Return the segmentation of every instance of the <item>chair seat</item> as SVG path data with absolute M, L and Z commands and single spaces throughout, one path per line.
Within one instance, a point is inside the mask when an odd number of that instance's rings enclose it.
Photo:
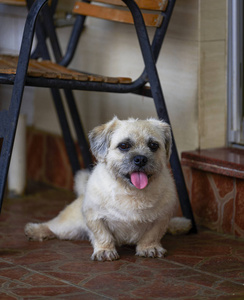
M 71 80 L 84 81 L 103 82 L 116 84 L 120 83 L 121 84 L 127 84 L 132 82 L 132 78 L 122 77 L 113 77 L 94 75 L 87 74 L 79 72 L 72 70 L 60 65 L 47 60 L 38 61 L 30 58 L 27 74 L 27 76 L 32 77 L 40 77 L 52 79 L 57 79 Z M 18 61 L 18 56 L 4 55 L 0 55 L 0 74 L 16 74 L 16 70 Z

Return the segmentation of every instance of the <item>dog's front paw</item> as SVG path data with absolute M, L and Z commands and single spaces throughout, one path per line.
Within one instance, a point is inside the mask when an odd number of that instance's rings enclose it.
M 98 250 L 93 252 L 91 259 L 97 261 L 113 261 L 119 259 L 119 256 L 116 250 L 117 249 L 101 249 L 103 250 Z
M 153 258 L 162 257 L 164 257 L 167 251 L 168 250 L 164 249 L 161 245 L 155 245 L 153 246 L 147 246 L 149 247 L 141 246 L 137 246 L 136 250 L 136 254 L 137 256 Z
M 49 229 L 47 225 L 43 224 L 31 223 L 27 223 L 24 230 L 26 236 L 29 240 L 38 241 L 43 241 L 43 240 L 55 238 L 55 236 L 53 232 Z

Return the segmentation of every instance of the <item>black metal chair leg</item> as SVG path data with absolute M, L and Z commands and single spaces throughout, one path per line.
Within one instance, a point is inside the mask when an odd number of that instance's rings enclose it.
M 66 148 L 67 152 L 70 162 L 72 170 L 73 175 L 74 174 L 79 170 L 80 170 L 80 165 L 75 145 L 73 140 L 71 134 L 67 119 L 60 92 L 58 89 L 51 89 L 52 96 L 56 110 L 60 124 L 62 131 Z
M 192 227 L 191 232 L 193 233 L 197 233 L 197 229 L 192 210 L 187 190 L 182 169 L 175 142 L 174 137 L 172 131 L 172 141 L 173 139 L 172 148 L 172 152 L 170 162 L 177 189 L 179 199 L 183 215 L 187 218 L 191 219 L 192 223 Z M 153 79 L 149 79 L 151 87 L 152 94 L 157 112 L 159 119 L 164 119 L 167 123 L 171 124 L 168 114 L 163 94 L 160 83 L 156 72 L 155 74 L 154 72 Z
M 85 167 L 89 169 L 91 169 L 93 164 L 93 162 L 91 154 L 89 150 L 89 145 L 84 132 L 80 117 L 78 111 L 75 101 L 72 91 L 73 90 L 64 90 L 65 95 L 66 97 L 70 112 L 71 116 L 75 129 L 79 146 L 84 162 Z
M 24 30 L 23 39 L 26 43 L 23 43 L 20 50 L 20 57 L 17 68 L 16 73 L 12 94 L 10 105 L 8 110 L 4 110 L 0 111 L 0 138 L 4 138 L 3 139 L 0 156 L 0 209 L 1 209 L 6 180 L 11 156 L 12 152 L 15 134 L 17 126 L 18 118 L 21 105 L 24 88 L 25 83 L 29 57 L 30 52 L 34 33 L 35 20 L 31 17 L 37 15 L 39 11 L 44 4 L 44 0 L 34 4 L 29 15 L 28 15 Z
M 2 137 L 2 145 L 0 153 L 0 210 L 1 212 L 2 203 L 5 187 L 6 180 L 8 172 L 14 141 L 15 134 L 17 126 L 20 107 L 21 106 L 22 94 L 20 90 L 16 97 L 12 96 L 11 103 L 9 110 L 4 110 L 0 112 L 0 126 L 1 130 L 0 133 L 0 137 Z
M 179 157 L 174 138 L 172 131 L 172 152 L 170 162 L 173 174 L 175 180 L 180 203 L 183 215 L 187 218 L 191 219 L 192 223 L 192 228 L 191 233 L 197 233 L 197 229 L 196 225 L 192 211 L 187 189 L 186 186 Z M 171 124 L 168 115 L 163 94 L 162 96 L 162 100 L 156 100 L 160 103 L 155 104 L 157 112 L 159 119 L 164 120 L 170 124 Z M 144 88 L 135 92 L 136 94 L 152 98 L 152 93 L 151 89 Z
M 186 218 L 191 219 L 192 225 L 191 233 L 197 233 L 197 229 L 192 210 L 188 194 L 181 165 L 172 131 L 172 152 L 170 160 L 170 163 L 174 178 L 176 186 L 181 207 L 183 214 Z M 152 92 L 155 104 L 159 119 L 164 119 L 167 123 L 171 124 L 170 121 L 165 103 L 165 101 L 160 86 L 156 92 Z
M 183 215 L 187 218 L 191 219 L 192 225 L 191 233 L 197 233 L 197 229 L 192 210 L 187 190 L 182 169 L 175 142 L 174 137 L 172 131 L 172 152 L 170 162 L 177 189 L 179 199 Z M 163 94 L 161 87 L 159 83 L 159 79 L 154 78 L 154 82 L 150 81 L 150 84 L 157 86 L 152 88 L 152 93 L 155 105 L 158 115 L 159 119 L 164 119 L 167 123 L 171 124 L 170 121 L 167 110 Z
M 168 114 L 158 74 L 155 63 L 155 61 L 146 28 L 143 19 L 142 14 L 138 12 L 133 16 L 136 27 L 138 34 L 139 42 L 144 60 L 146 73 L 148 77 L 150 85 L 152 98 L 153 97 L 156 109 L 159 119 L 164 119 L 167 123 L 171 124 Z M 171 159 L 170 161 L 175 181 L 180 203 L 182 210 L 184 216 L 191 219 L 192 223 L 192 232 L 197 232 L 197 230 L 188 195 L 183 174 L 174 139 L 173 136 L 173 143 Z M 135 4 L 134 2 L 130 2 L 127 0 L 122 0 L 126 3 L 131 10 Z
M 192 227 L 191 232 L 193 233 L 197 233 L 197 229 L 190 202 L 183 173 L 179 157 L 177 151 L 174 139 L 173 138 L 172 152 L 170 160 L 170 162 L 175 181 L 178 194 L 182 212 L 185 217 L 191 220 L 192 224 Z
M 5 180 L 7 177 L 12 150 L 14 139 L 15 132 L 14 123 L 11 127 L 7 136 L 3 138 L 3 140 L 0 157 L 0 203 L 0 210 L 1 212 L 2 203 L 5 187 Z M 1 118 L 1 114 L 0 116 Z
M 41 15 L 43 19 L 42 22 L 38 19 L 36 26 L 36 32 L 38 39 L 38 44 L 36 49 L 32 56 L 34 58 L 39 56 L 45 59 L 49 60 L 50 58 L 49 52 L 46 44 L 47 32 L 49 32 L 49 36 L 51 40 L 52 44 L 52 48 L 55 56 L 56 61 L 60 61 L 62 55 L 56 34 L 51 14 L 50 7 L 45 6 Z M 55 89 L 51 89 L 52 94 L 54 103 L 57 113 L 62 131 L 67 151 L 73 174 L 74 174 L 80 169 L 80 165 L 74 142 L 71 135 L 67 119 L 64 107 L 63 108 L 62 98 L 59 90 Z M 86 167 L 89 168 L 92 164 L 92 159 L 89 151 L 89 147 L 85 137 L 78 113 L 73 95 L 71 90 L 64 90 L 69 108 L 71 112 L 71 116 L 76 132 L 79 145 L 84 161 Z M 56 3 L 56 0 L 51 3 Z
M 175 142 L 174 137 L 172 131 L 172 152 L 170 160 L 170 163 L 174 178 L 182 211 L 183 215 L 187 218 L 191 219 L 192 225 L 191 233 L 197 233 L 197 229 L 192 210 L 187 190 L 182 169 Z M 154 100 L 155 104 L 159 118 L 160 119 L 164 119 L 167 123 L 171 124 L 169 118 L 162 91 L 160 93 L 160 88 L 157 92 L 157 94 L 155 91 Z

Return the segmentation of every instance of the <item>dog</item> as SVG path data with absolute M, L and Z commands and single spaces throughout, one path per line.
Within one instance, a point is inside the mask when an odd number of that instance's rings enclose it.
M 136 255 L 144 257 L 163 257 L 167 251 L 161 246 L 161 240 L 167 230 L 172 233 L 187 232 L 191 227 L 191 221 L 184 218 L 173 218 L 177 201 L 176 188 L 168 166 L 171 150 L 172 139 L 170 126 L 165 122 L 154 119 L 140 120 L 136 119 L 120 120 L 115 116 L 111 121 L 92 130 L 89 135 L 91 150 L 97 161 L 93 171 L 79 171 L 75 178 L 75 190 L 78 195 L 77 199 L 60 212 L 58 216 L 48 222 L 40 223 L 28 223 L 25 227 L 25 234 L 31 240 L 36 240 L 40 241 L 53 238 L 66 239 L 90 239 L 94 250 L 90 259 L 100 261 L 112 261 L 120 258 L 115 246 L 125 245 L 136 245 Z

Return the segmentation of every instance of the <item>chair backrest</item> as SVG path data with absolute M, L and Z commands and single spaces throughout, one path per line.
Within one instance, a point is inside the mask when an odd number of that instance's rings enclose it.
M 80 1 L 76 2 L 73 9 L 73 13 L 88 16 L 114 21 L 126 23 L 133 24 L 133 19 L 131 14 L 126 6 L 123 1 L 119 0 L 97 0 L 90 3 Z M 138 6 L 142 10 L 144 21 L 146 26 L 160 27 L 162 23 L 163 19 L 161 12 L 166 10 L 168 4 L 168 0 L 135 0 Z

